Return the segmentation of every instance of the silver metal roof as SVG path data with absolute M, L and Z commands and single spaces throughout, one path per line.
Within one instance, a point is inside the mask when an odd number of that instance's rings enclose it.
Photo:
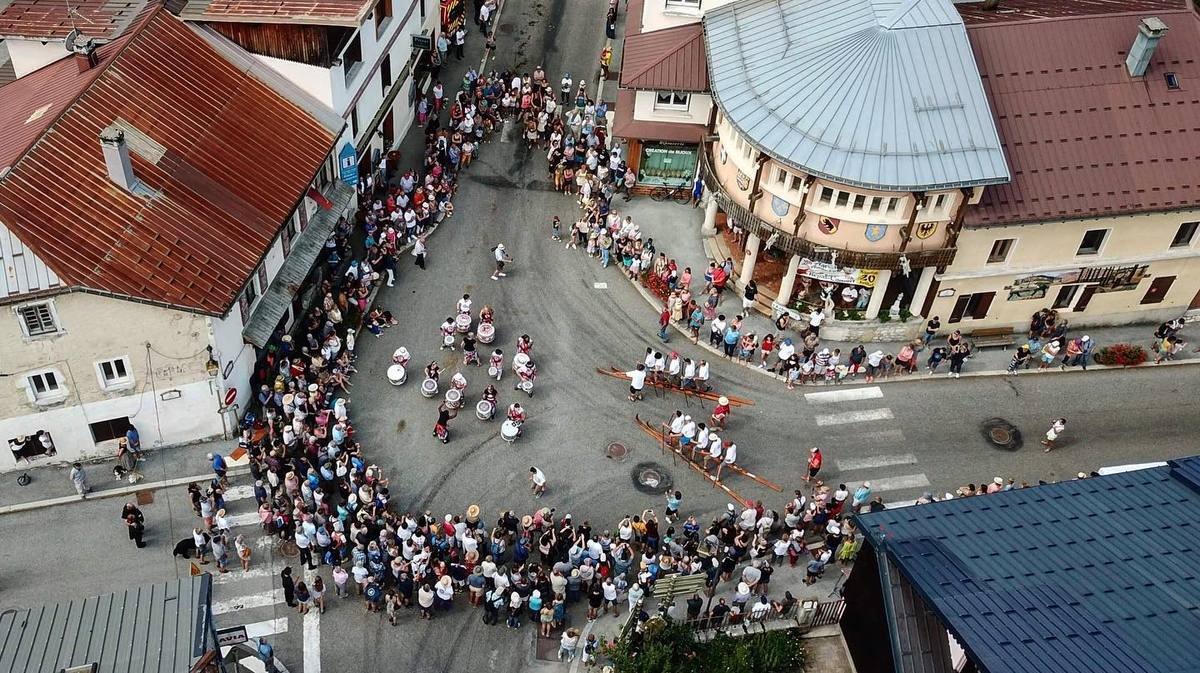
M 950 0 L 738 0 L 705 13 L 704 22 L 712 92 L 726 118 L 759 150 L 799 170 L 849 185 L 888 190 L 919 190 L 1003 183 L 1010 179 L 1001 144 L 961 18 Z
M 9 673 L 54 673 L 68 667 L 96 664 L 98 673 L 185 673 L 203 653 L 214 646 L 210 621 L 211 575 L 205 574 L 168 583 L 136 588 L 119 593 L 0 613 L 0 670 Z

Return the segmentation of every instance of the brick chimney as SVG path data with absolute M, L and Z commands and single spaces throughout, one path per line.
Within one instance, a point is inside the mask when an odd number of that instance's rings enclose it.
M 96 45 L 92 40 L 88 39 L 74 45 L 73 49 L 74 53 L 74 58 L 78 67 L 79 72 L 85 72 L 98 65 L 98 57 L 96 53 Z
M 1139 25 L 1137 34 L 1126 60 L 1127 69 L 1132 77 L 1141 77 L 1145 75 L 1158 43 L 1168 30 L 1168 26 L 1157 17 L 1148 17 L 1142 19 Z

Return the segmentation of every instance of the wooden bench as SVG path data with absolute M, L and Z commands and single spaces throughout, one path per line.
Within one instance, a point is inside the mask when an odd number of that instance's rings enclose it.
M 991 346 L 999 346 L 1005 349 L 1015 343 L 1015 334 L 1012 327 L 978 328 L 966 336 L 976 348 L 983 348 Z

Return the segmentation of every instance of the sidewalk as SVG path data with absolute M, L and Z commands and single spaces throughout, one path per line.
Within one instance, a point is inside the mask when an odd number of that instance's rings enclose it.
M 629 215 L 641 227 L 643 239 L 652 238 L 656 249 L 675 261 L 681 269 L 691 267 L 693 275 L 693 294 L 703 289 L 703 275 L 710 262 L 700 231 L 704 209 L 667 202 L 657 202 L 645 197 L 638 197 L 629 202 L 615 201 L 615 208 L 622 216 Z M 1097 348 L 1116 343 L 1134 343 L 1146 347 L 1150 358 L 1144 366 L 1153 368 L 1154 353 L 1148 351 L 1155 325 L 1143 325 L 1085 328 L 1069 331 L 1067 336 L 1090 335 Z M 1014 348 L 989 347 L 975 350 L 963 368 L 963 377 L 1006 375 Z M 745 320 L 743 333 L 752 332 L 760 337 L 777 331 L 769 317 L 752 310 Z M 743 313 L 741 292 L 728 287 L 718 306 L 718 312 L 730 318 Z M 913 375 L 895 374 L 887 379 L 877 378 L 876 382 L 937 379 L 924 370 L 929 351 L 923 351 L 917 356 L 921 368 Z M 877 349 L 895 355 L 905 342 L 871 342 L 863 344 L 869 353 Z M 821 348 L 841 349 L 843 364 L 851 349 L 860 344 L 821 339 Z M 1200 357 L 1188 346 L 1177 360 L 1160 366 L 1200 363 Z M 702 328 L 698 345 L 724 359 L 724 353 L 708 345 L 708 324 Z M 642 286 L 639 290 L 655 311 L 661 310 L 661 302 Z M 1061 371 L 1057 362 L 1048 369 L 1036 372 L 1036 364 L 1021 373 L 1028 375 Z M 676 325 L 674 339 L 691 339 L 682 326 Z M 746 366 L 764 376 L 784 379 L 759 368 L 756 364 Z M 794 324 L 786 334 L 798 343 L 799 332 Z M 1089 363 L 1088 370 L 1115 368 Z M 943 362 L 939 370 L 943 378 L 948 370 L 948 362 Z M 648 315 L 647 330 L 652 329 L 655 321 Z M 933 344 L 943 345 L 946 337 L 940 336 Z M 1024 342 L 1021 334 L 1015 334 L 1018 345 Z M 943 322 L 943 333 L 954 327 Z

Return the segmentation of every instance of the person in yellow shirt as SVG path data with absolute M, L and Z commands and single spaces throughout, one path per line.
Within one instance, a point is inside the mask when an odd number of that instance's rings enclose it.
M 612 62 L 613 52 L 611 45 L 607 44 L 603 47 L 600 57 L 600 62 L 602 78 L 606 80 L 609 78 L 609 70 Z

